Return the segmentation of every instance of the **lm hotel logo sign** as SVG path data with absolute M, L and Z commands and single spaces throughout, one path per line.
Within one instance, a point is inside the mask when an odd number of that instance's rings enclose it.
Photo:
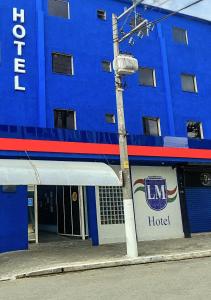
M 160 176 L 150 176 L 144 179 L 139 179 L 134 182 L 134 194 L 141 192 L 145 193 L 145 197 L 147 204 L 153 211 L 157 211 L 158 212 L 164 210 L 167 206 L 167 205 L 172 203 L 176 200 L 177 196 L 177 186 L 173 189 L 171 190 L 167 188 L 166 179 L 165 179 Z M 149 227 L 150 226 L 172 225 L 171 224 L 169 215 L 164 218 L 158 218 L 154 216 L 148 216 Z

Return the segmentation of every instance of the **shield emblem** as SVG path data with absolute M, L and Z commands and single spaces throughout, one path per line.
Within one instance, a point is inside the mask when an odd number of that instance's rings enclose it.
M 159 211 L 164 209 L 167 205 L 167 193 L 166 180 L 161 177 L 149 177 L 144 180 L 145 187 L 145 194 L 147 203 L 150 208 L 156 211 Z

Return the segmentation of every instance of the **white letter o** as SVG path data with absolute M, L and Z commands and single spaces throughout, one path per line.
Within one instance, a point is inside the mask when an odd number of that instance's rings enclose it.
M 26 32 L 25 28 L 21 25 L 15 25 L 13 28 L 13 35 L 18 39 L 22 39 L 26 36 Z

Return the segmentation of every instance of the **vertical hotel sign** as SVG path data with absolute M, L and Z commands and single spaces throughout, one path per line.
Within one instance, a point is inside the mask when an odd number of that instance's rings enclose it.
M 25 42 L 24 40 L 26 35 L 26 30 L 24 26 L 25 22 L 25 13 L 24 9 L 21 9 L 13 8 L 13 19 L 14 25 L 12 31 L 14 39 L 14 45 L 16 49 L 16 56 L 14 59 L 14 89 L 17 91 L 25 91 L 26 87 L 22 84 L 21 80 L 26 71 L 25 65 L 26 63 L 24 56 L 24 52 Z

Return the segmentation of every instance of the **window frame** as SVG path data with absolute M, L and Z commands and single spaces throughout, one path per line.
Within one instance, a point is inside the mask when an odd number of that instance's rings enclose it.
M 106 21 L 107 19 L 107 14 L 106 10 L 101 9 L 97 9 L 97 19 L 98 19 L 102 21 Z M 100 13 L 102 13 L 101 17 L 100 14 Z
M 2 192 L 5 193 L 16 193 L 17 191 L 17 186 L 15 185 L 2 185 Z
M 48 16 L 52 17 L 56 17 L 61 18 L 68 20 L 70 19 L 70 2 L 67 0 L 48 0 Z M 49 1 L 60 2 L 62 2 L 67 3 L 67 7 L 68 11 L 67 18 L 63 16 L 49 14 Z
M 102 68 L 103 72 L 110 73 L 112 73 L 112 62 L 108 60 L 102 60 L 101 63 Z M 106 63 L 110 64 L 109 65 L 109 71 L 108 71 L 105 69 L 104 69 L 103 65 Z
M 156 88 L 157 86 L 156 73 L 155 68 L 147 67 L 139 67 L 139 84 L 140 86 L 149 87 Z M 141 70 L 148 70 L 152 71 L 152 78 L 153 82 L 152 83 L 154 84 L 150 85 L 141 83 L 141 79 L 140 81 L 141 75 Z
M 54 51 L 54 52 L 51 53 L 52 63 L 52 72 L 53 74 L 62 75 L 69 76 L 73 76 L 75 75 L 74 68 L 74 63 L 73 56 L 72 54 L 68 54 Z M 54 71 L 53 56 L 53 55 L 57 55 L 69 57 L 71 58 L 71 74 L 63 73 Z
M 175 43 L 188 46 L 189 44 L 188 33 L 187 29 L 181 28 L 182 27 L 173 26 L 172 30 L 173 32 L 173 39 Z M 178 40 L 176 40 L 175 35 L 175 30 L 182 31 L 183 31 L 185 38 L 185 43 Z
M 161 128 L 160 119 L 159 117 L 155 117 L 143 116 L 142 118 L 143 130 L 143 134 L 147 136 L 152 136 L 156 137 L 161 136 Z M 147 134 L 146 131 L 146 129 L 145 120 L 149 120 L 156 121 L 157 123 L 157 125 L 158 135 Z
M 196 93 L 197 95 L 198 91 L 198 88 L 196 75 L 195 74 L 185 73 L 181 73 L 180 77 L 181 81 L 181 87 L 183 92 L 194 93 Z M 183 82 L 182 78 L 184 78 L 184 76 L 189 77 L 191 77 L 193 79 L 194 91 L 187 90 L 183 89 Z
M 192 139 L 204 139 L 204 136 L 202 122 L 200 121 L 194 121 L 190 120 L 186 122 L 186 128 L 187 138 Z M 188 135 L 188 131 L 187 131 L 189 123 L 193 123 L 197 124 L 197 123 L 199 124 L 200 136 L 201 137 L 189 137 Z
M 105 120 L 107 124 L 116 124 L 116 119 L 115 114 L 110 113 L 106 113 L 105 116 Z M 111 118 L 113 121 L 112 122 L 108 122 L 107 116 L 111 117 Z
M 54 128 L 58 129 L 73 130 L 77 130 L 76 114 L 76 111 L 72 109 L 71 109 L 56 108 L 53 110 L 54 114 Z M 73 121 L 74 125 L 74 129 L 57 127 L 55 125 L 55 112 L 57 111 L 61 112 L 62 111 L 69 112 L 73 112 L 73 116 L 74 120 Z

